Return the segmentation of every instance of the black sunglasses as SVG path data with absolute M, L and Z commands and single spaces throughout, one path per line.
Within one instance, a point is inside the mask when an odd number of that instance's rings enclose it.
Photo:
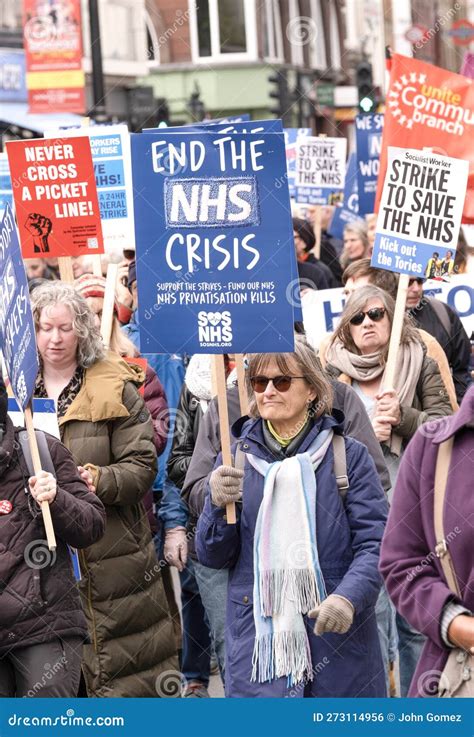
M 366 315 L 374 322 L 378 322 L 382 320 L 386 312 L 385 308 L 372 308 L 367 311 L 362 311 L 353 316 L 350 320 L 350 324 L 358 326 L 362 324 L 364 320 Z
M 275 389 L 280 392 L 285 392 L 289 390 L 293 379 L 303 379 L 306 377 L 298 376 L 287 376 L 281 375 L 279 376 L 269 378 L 264 376 L 255 376 L 250 378 L 250 382 L 253 389 L 258 393 L 263 393 L 271 380 Z

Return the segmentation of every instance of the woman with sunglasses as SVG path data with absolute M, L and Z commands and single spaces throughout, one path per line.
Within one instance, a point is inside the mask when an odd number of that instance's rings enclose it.
M 384 387 L 383 379 L 395 306 L 393 298 L 386 292 L 374 286 L 367 286 L 355 290 L 346 304 L 339 323 L 326 354 L 327 363 L 326 370 L 329 375 L 351 385 L 363 401 L 377 438 L 381 445 L 394 488 L 402 453 L 406 445 L 419 426 L 425 422 L 452 413 L 452 408 L 437 363 L 426 354 L 426 348 L 418 332 L 405 313 L 393 388 Z M 399 637 L 401 696 L 406 696 L 425 639 L 416 632 L 397 614 L 397 626 Z
M 236 467 L 223 466 L 219 455 L 209 481 L 207 498 L 197 527 L 196 548 L 200 563 L 216 569 L 229 568 L 226 640 L 226 697 L 382 697 L 386 695 L 384 669 L 381 656 L 374 611 L 381 582 L 376 565 L 388 507 L 374 464 L 365 446 L 349 437 L 340 441 L 347 468 L 348 489 L 345 495 L 339 490 L 335 472 L 334 452 L 342 433 L 342 424 L 332 415 L 332 389 L 321 370 L 314 351 L 303 338 L 297 336 L 294 354 L 252 354 L 247 371 L 250 417 L 241 418 L 232 428 L 237 441 L 233 448 Z M 229 501 L 237 503 L 237 524 L 226 524 L 225 507 Z
M 326 370 L 333 377 L 352 385 L 363 401 L 372 423 L 376 435 L 381 443 L 394 486 L 401 452 L 420 424 L 429 420 L 452 413 L 451 405 L 437 364 L 427 356 L 425 347 L 417 331 L 410 321 L 409 317 L 405 316 L 397 360 L 394 388 L 383 387 L 383 379 L 395 306 L 393 298 L 386 292 L 375 286 L 366 286 L 355 291 L 346 304 L 339 323 L 326 354 L 327 365 Z

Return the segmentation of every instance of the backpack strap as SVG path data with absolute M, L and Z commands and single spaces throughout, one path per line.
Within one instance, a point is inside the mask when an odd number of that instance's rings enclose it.
M 461 598 L 461 595 L 453 563 L 444 534 L 443 515 L 447 481 L 452 452 L 453 442 L 453 437 L 450 437 L 439 445 L 435 471 L 434 490 L 434 526 L 436 543 L 435 552 L 440 561 L 446 581 L 451 591 Z
M 344 503 L 349 487 L 349 480 L 347 472 L 347 463 L 344 436 L 334 434 L 332 442 L 334 458 L 334 469 L 337 485 L 342 502 Z M 246 456 L 241 447 L 240 441 L 236 447 L 234 459 L 234 467 L 243 471 L 245 467 Z M 243 484 L 243 480 L 242 478 L 240 489 L 242 492 Z
M 349 480 L 347 472 L 347 463 L 344 436 L 335 434 L 334 433 L 332 441 L 334 460 L 334 472 L 336 477 L 336 481 L 342 502 L 344 503 L 349 487 Z
M 44 432 L 40 430 L 35 430 L 39 453 L 41 462 L 42 470 L 49 472 L 56 478 L 56 473 L 55 469 Z M 18 440 L 31 477 L 35 475 L 35 474 L 33 461 L 28 440 L 28 434 L 26 430 L 21 430 L 18 434 Z
M 451 334 L 451 323 L 448 311 L 444 303 L 435 298 L 430 298 L 430 305 L 432 306 L 435 313 L 449 337 Z

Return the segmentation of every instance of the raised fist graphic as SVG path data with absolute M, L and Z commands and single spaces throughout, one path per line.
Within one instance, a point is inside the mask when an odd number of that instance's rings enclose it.
M 30 213 L 25 224 L 26 229 L 32 234 L 33 237 L 34 253 L 45 253 L 49 252 L 48 237 L 52 228 L 52 222 L 49 218 L 37 213 Z

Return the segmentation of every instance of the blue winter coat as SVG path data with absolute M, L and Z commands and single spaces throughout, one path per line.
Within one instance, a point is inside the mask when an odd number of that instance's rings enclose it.
M 170 413 L 169 418 L 168 439 L 164 450 L 160 456 L 157 475 L 153 489 L 162 491 L 165 483 L 167 461 L 172 445 L 174 429 L 174 423 L 181 390 L 184 380 L 185 372 L 183 358 L 177 354 L 153 354 L 141 353 L 142 357 L 146 359 L 157 375 L 165 390 Z M 140 352 L 140 335 L 136 309 L 129 323 L 121 328 L 131 341 Z
M 388 509 L 388 505 L 373 462 L 364 445 L 351 438 L 345 438 L 348 474 L 350 486 L 343 506 L 333 470 L 333 451 L 331 445 L 316 472 L 317 489 L 316 518 L 319 558 L 328 594 L 335 593 L 348 598 L 356 608 L 353 626 L 346 635 L 328 634 L 318 637 L 313 634 L 314 620 L 305 617 L 312 655 L 314 681 L 288 689 L 286 677 L 265 683 L 251 682 L 251 663 L 255 634 L 253 615 L 253 538 L 258 511 L 263 497 L 263 478 L 246 460 L 242 504 L 237 505 L 237 525 L 229 525 L 224 518 L 225 511 L 213 505 L 208 488 L 205 506 L 197 527 L 196 548 L 199 561 L 210 568 L 230 568 L 227 604 L 226 641 L 226 697 L 382 697 L 386 695 L 385 679 L 377 631 L 374 608 L 382 581 L 377 570 L 380 546 Z M 242 450 L 273 463 L 276 459 L 264 443 L 261 419 L 235 423 L 233 430 L 236 437 L 240 436 Z M 341 427 L 333 417 L 323 416 L 315 424 L 298 449 L 300 453 L 305 452 L 320 430 L 330 427 L 341 434 Z M 223 463 L 219 455 L 215 468 Z

